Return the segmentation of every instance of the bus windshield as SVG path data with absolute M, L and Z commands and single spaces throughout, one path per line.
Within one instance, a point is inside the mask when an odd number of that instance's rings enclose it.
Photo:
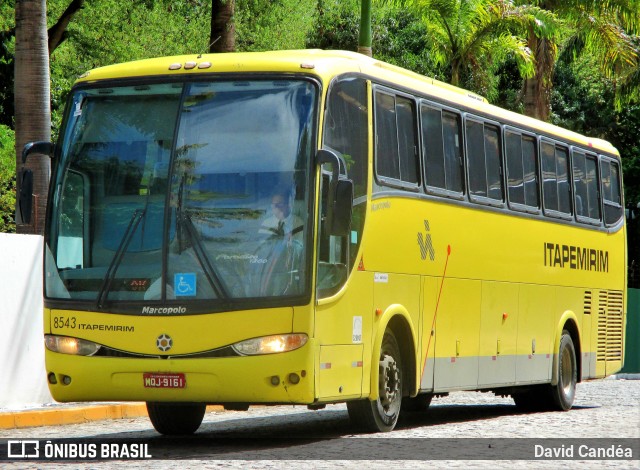
M 172 302 L 189 305 L 189 301 L 218 301 L 233 309 L 235 299 L 288 298 L 309 292 L 310 185 L 317 89 L 313 82 L 302 80 L 251 80 L 243 81 L 200 81 L 189 83 L 160 83 L 78 89 L 71 98 L 54 176 L 50 219 L 47 226 L 46 297 L 52 299 L 78 299 L 115 312 L 121 301 L 137 301 L 143 305 Z M 147 306 L 140 311 L 154 312 L 158 310 Z

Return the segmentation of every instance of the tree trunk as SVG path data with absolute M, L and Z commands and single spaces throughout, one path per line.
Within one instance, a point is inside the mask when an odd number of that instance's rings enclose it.
M 359 37 L 358 52 L 367 56 L 372 57 L 371 21 L 371 0 L 361 0 L 361 9 L 360 28 Z
M 234 0 L 212 0 L 211 28 L 210 45 L 210 53 L 225 52 L 233 52 L 235 49 L 235 28 L 233 19 L 234 13 Z
M 455 86 L 460 86 L 460 73 L 461 65 L 462 65 L 460 60 L 456 58 L 454 58 L 451 62 L 451 79 L 450 83 Z
M 554 44 L 547 40 L 538 38 L 531 30 L 528 40 L 528 46 L 532 52 L 535 58 L 535 73 L 533 77 L 524 80 L 522 98 L 525 114 L 532 117 L 545 121 L 549 121 L 551 110 L 551 100 L 552 80 L 555 64 L 557 48 Z
M 30 141 L 51 141 L 50 92 L 48 44 L 46 18 L 46 0 L 17 0 L 15 8 L 16 29 L 14 98 L 15 108 L 16 168 L 19 173 L 22 166 L 21 154 L 24 144 Z M 50 160 L 48 156 L 32 154 L 24 166 L 33 171 L 33 212 L 30 224 L 24 224 L 21 219 L 16 221 L 16 232 L 21 233 L 43 234 L 50 173 Z M 20 193 L 20 178 L 17 179 L 17 195 Z

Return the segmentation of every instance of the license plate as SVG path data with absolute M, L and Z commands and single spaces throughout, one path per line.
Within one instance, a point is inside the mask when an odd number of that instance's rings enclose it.
M 145 388 L 185 388 L 186 384 L 185 374 L 181 373 L 143 373 L 143 383 Z

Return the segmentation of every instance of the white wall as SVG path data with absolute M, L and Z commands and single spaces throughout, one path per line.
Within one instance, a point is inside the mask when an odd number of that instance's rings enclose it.
M 43 322 L 42 256 L 43 242 L 42 236 L 9 234 L 0 233 L 0 410 L 13 410 L 42 405 L 54 402 L 47 387 L 44 361 Z

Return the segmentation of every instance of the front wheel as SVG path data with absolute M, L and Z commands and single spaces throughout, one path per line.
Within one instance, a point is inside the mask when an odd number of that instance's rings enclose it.
M 374 400 L 360 400 L 346 403 L 350 419 L 360 428 L 368 432 L 387 432 L 393 430 L 397 422 L 402 403 L 403 383 L 402 359 L 397 341 L 392 331 L 386 331 L 381 346 L 379 365 L 378 398 Z
M 146 404 L 149 417 L 153 426 L 160 434 L 167 435 L 187 435 L 192 434 L 198 429 L 202 422 L 206 408 L 206 404 L 202 403 L 175 403 L 147 402 Z

